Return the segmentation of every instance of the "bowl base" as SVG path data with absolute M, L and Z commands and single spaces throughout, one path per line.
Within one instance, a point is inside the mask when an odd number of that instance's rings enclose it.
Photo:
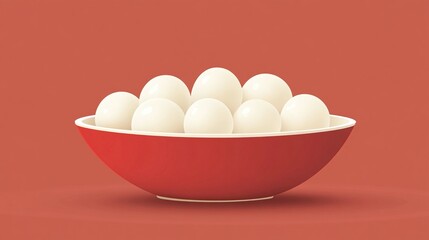
M 156 197 L 159 199 L 171 201 L 188 202 L 210 203 L 221 203 L 240 202 L 247 202 L 264 200 L 268 200 L 273 198 L 273 196 L 264 197 L 260 198 L 244 199 L 223 200 L 203 200 L 189 199 L 185 199 L 175 198 L 165 197 L 157 195 Z

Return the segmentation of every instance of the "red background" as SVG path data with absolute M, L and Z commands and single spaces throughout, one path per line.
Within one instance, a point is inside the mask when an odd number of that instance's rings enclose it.
M 0 200 L 0 233 L 9 239 L 24 237 L 45 239 L 51 237 L 142 237 L 155 236 L 196 237 L 207 236 L 260 237 L 268 234 L 308 237 L 321 236 L 359 237 L 372 236 L 398 238 L 408 237 L 423 238 L 428 236 L 428 204 L 414 202 L 426 198 L 429 187 L 429 115 L 428 111 L 429 69 L 429 5 L 427 1 L 409 0 L 343 1 L 338 0 L 264 1 L 139 0 L 107 1 L 0 0 L 0 79 L 1 125 L 0 186 L 3 196 Z M 122 180 L 103 165 L 91 152 L 79 135 L 73 123 L 76 118 L 94 113 L 98 102 L 110 92 L 122 90 L 138 94 L 146 81 L 159 74 L 171 74 L 183 79 L 190 88 L 194 80 L 204 69 L 215 66 L 226 67 L 235 73 L 243 84 L 249 77 L 262 72 L 274 73 L 285 79 L 294 93 L 311 93 L 323 99 L 332 113 L 355 118 L 358 123 L 349 140 L 331 163 L 318 174 L 303 185 L 271 202 L 242 205 L 182 205 L 174 203 L 160 203 Z M 72 198 L 64 202 L 57 199 L 91 195 L 96 193 L 96 206 L 122 196 L 143 196 L 138 203 L 112 204 L 97 208 L 83 200 L 77 205 Z M 342 219 L 338 214 L 357 210 L 364 213 L 359 220 Z M 342 194 L 362 202 L 334 204 Z M 331 200 L 328 207 L 314 193 L 320 191 Z M 405 204 L 387 204 L 397 200 Z M 375 200 L 368 196 L 383 196 Z M 321 214 L 327 218 L 315 218 Z M 370 205 L 378 201 L 380 205 Z

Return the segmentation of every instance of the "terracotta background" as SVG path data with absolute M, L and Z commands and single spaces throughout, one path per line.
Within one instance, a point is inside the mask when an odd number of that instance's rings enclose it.
M 400 239 L 406 237 L 429 238 L 427 227 L 429 220 L 427 195 L 429 188 L 429 113 L 428 109 L 429 77 L 429 2 L 422 0 L 377 0 L 373 1 L 307 0 L 264 1 L 140 0 L 77 1 L 53 0 L 0 0 L 0 101 L 1 105 L 0 144 L 0 236 L 5 239 L 88 238 L 117 238 L 173 237 L 187 239 L 219 236 L 259 238 L 268 234 L 278 237 L 306 237 L 324 236 L 348 238 L 387 237 Z M 191 87 L 194 80 L 204 69 L 219 65 L 232 70 L 243 83 L 250 77 L 261 72 L 274 73 L 286 79 L 294 93 L 312 93 L 323 99 L 332 113 L 355 118 L 358 123 L 347 143 L 330 164 L 305 184 L 272 202 L 242 205 L 188 205 L 160 202 L 125 182 L 104 166 L 91 152 L 80 137 L 73 122 L 76 118 L 94 113 L 98 103 L 106 94 L 121 90 L 138 94 L 146 81 L 159 74 L 172 74 L 182 79 Z M 354 201 L 340 201 L 338 196 L 347 196 Z M 126 195 L 127 201 L 112 201 Z M 348 212 L 362 215 L 347 218 Z

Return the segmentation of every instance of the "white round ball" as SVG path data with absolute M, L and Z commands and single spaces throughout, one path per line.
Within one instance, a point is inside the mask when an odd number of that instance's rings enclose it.
M 320 128 L 329 127 L 330 123 L 330 116 L 329 111 L 325 104 L 320 99 L 315 96 L 307 94 L 301 94 L 295 96 L 288 101 L 283 108 L 281 113 L 282 123 L 282 130 L 285 131 L 302 130 Z
M 139 102 L 138 98 L 134 95 L 130 93 L 126 92 L 114 92 L 103 99 L 98 106 L 96 111 L 95 118 L 95 125 L 98 126 L 111 128 L 122 129 L 131 129 L 131 121 L 133 114 L 135 110 L 138 106 Z
M 206 70 L 198 77 L 193 86 L 191 96 L 192 101 L 196 101 L 200 99 L 207 98 L 213 98 L 218 100 L 222 102 L 233 112 L 238 108 L 242 101 L 242 90 L 241 85 L 239 81 L 235 75 L 230 71 L 224 68 L 215 67 Z
M 188 107 L 190 102 L 190 94 L 189 90 L 183 81 L 178 78 L 174 76 L 168 75 L 161 75 L 151 79 L 143 88 L 140 95 L 140 104 L 149 99 L 158 98 L 165 98 L 170 100 L 174 102 L 180 106 L 185 112 Z
M 275 132 L 279 132 L 281 129 L 281 119 L 280 114 L 276 108 L 270 103 L 264 100 L 258 99 L 253 99 L 247 101 L 240 105 L 240 106 L 234 114 L 234 133 L 254 133 Z
M 204 98 L 206 99 L 201 99 L 195 102 L 190 106 L 185 115 L 184 122 L 184 129 L 185 133 L 200 133 L 217 134 L 232 133 L 233 129 L 233 118 L 231 113 L 227 106 L 219 100 L 210 98 Z
M 279 77 L 272 74 L 264 73 L 256 75 L 251 78 L 244 84 L 243 89 L 243 102 L 252 99 L 261 99 L 269 102 L 280 112 L 285 103 L 293 96 L 291 90 L 285 81 Z
M 172 132 L 176 133 L 183 132 L 183 127 L 184 113 L 180 106 L 170 100 L 161 98 L 155 98 L 146 101 L 141 104 L 136 110 L 132 119 L 132 130 L 140 131 L 159 132 Z

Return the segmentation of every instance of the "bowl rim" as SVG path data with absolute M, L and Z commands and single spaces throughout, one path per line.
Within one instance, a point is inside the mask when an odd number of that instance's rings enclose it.
M 82 128 L 105 132 L 134 135 L 169 137 L 192 138 L 243 138 L 266 137 L 274 137 L 283 136 L 300 135 L 334 131 L 349 128 L 355 126 L 356 120 L 351 118 L 337 115 L 332 115 L 331 113 L 330 118 L 345 120 L 345 122 L 341 124 L 336 125 L 323 128 L 319 128 L 306 130 L 301 130 L 281 132 L 259 133 L 242 133 L 220 134 L 210 134 L 188 133 L 175 133 L 159 132 L 137 131 L 120 129 L 116 129 L 104 127 L 97 126 L 84 122 L 90 119 L 95 118 L 95 115 L 91 115 L 82 117 L 75 120 L 75 125 Z

